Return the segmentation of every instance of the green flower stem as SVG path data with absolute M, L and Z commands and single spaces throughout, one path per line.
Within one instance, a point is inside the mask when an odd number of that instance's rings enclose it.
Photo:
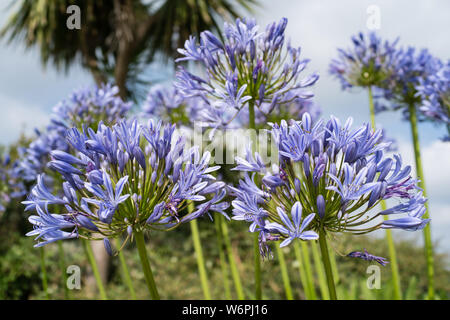
M 327 286 L 327 281 L 325 273 L 323 266 L 321 262 L 321 258 L 319 252 L 319 250 L 317 244 L 313 241 L 311 241 L 310 244 L 311 246 L 314 263 L 319 281 L 319 286 L 321 294 L 323 300 L 330 300 L 330 297 Z
M 388 246 L 389 253 L 390 259 L 390 264 L 392 276 L 393 290 L 393 298 L 396 300 L 400 300 L 402 295 L 401 292 L 400 276 L 399 273 L 397 260 L 396 255 L 396 251 L 392 235 L 392 231 L 386 228 L 386 238 Z M 369 103 L 371 122 L 372 127 L 375 131 L 376 127 L 375 112 L 372 89 L 369 85 L 368 89 L 369 99 Z M 387 208 L 385 201 L 381 201 L 381 207 L 383 211 Z M 388 220 L 388 216 L 384 215 L 384 220 Z
M 423 190 L 423 196 L 427 198 L 422 164 L 420 151 L 420 147 L 418 133 L 417 120 L 416 109 L 414 105 L 410 103 L 409 108 L 409 113 L 412 137 L 413 141 L 416 168 L 417 178 L 420 179 L 418 183 L 419 187 Z M 431 232 L 431 228 L 429 223 L 423 230 L 425 247 L 425 252 L 427 264 L 428 286 L 428 297 L 431 301 L 435 298 L 434 287 L 434 263 L 432 243 Z M 429 219 L 430 215 L 429 214 L 428 202 L 425 203 L 426 208 L 426 212 L 423 216 L 424 219 Z
M 335 281 L 335 285 L 337 285 L 339 282 L 339 274 L 336 261 L 336 255 L 334 251 L 330 246 L 329 249 L 329 254 L 330 258 L 331 266 L 333 272 L 333 276 Z
M 308 300 L 314 300 L 313 296 L 315 295 L 311 294 L 311 290 L 310 286 L 308 282 L 308 278 L 305 269 L 305 264 L 303 260 L 301 250 L 300 248 L 299 241 L 294 241 L 293 245 L 296 258 L 298 263 L 300 278 L 301 283 L 304 291 L 305 297 Z
M 237 266 L 233 253 L 231 243 L 228 232 L 228 228 L 226 222 L 222 218 L 221 224 L 223 237 L 225 245 L 227 250 L 231 272 L 238 299 L 240 300 L 244 300 L 245 298 L 241 282 L 240 276 L 238 271 Z
M 131 296 L 132 301 L 133 300 L 137 300 L 136 295 L 132 282 L 131 276 L 128 268 L 126 262 L 124 255 L 122 250 L 120 250 L 118 254 L 121 265 L 122 271 L 123 281 L 125 282 L 129 289 Z M 120 248 L 120 242 L 116 237 L 115 242 L 117 248 Z
M 204 259 L 200 237 L 197 220 L 193 219 L 195 220 L 190 221 L 191 233 L 193 241 L 197 262 L 201 283 L 202 288 L 205 300 L 211 300 L 211 296 L 208 281 L 206 269 Z M 193 203 L 191 200 L 188 205 L 188 209 L 189 213 L 193 212 L 195 208 Z
M 44 247 L 40 247 L 40 256 L 41 270 L 42 288 L 45 294 L 46 299 L 49 300 L 50 298 L 50 296 L 48 290 L 48 284 L 46 268 L 45 255 L 45 249 Z
M 146 250 L 144 236 L 142 231 L 134 231 L 134 235 L 135 237 L 139 255 L 146 282 L 148 288 L 151 296 L 152 300 L 160 300 L 160 298 L 154 279 L 152 271 Z
M 402 296 L 401 289 L 400 277 L 399 273 L 397 260 L 396 255 L 396 251 L 392 235 L 392 231 L 386 228 L 386 240 L 387 240 L 390 259 L 390 263 L 392 275 L 393 291 L 393 300 L 401 300 Z M 387 207 L 386 204 L 383 200 L 381 203 L 381 209 L 386 211 Z M 386 220 L 388 219 L 385 215 L 384 218 Z
M 254 233 L 254 268 L 255 290 L 255 300 L 262 300 L 261 277 L 261 265 L 259 248 L 259 244 L 258 233 Z M 249 129 L 256 130 L 255 119 L 255 110 L 253 101 L 249 101 Z M 257 148 L 256 144 L 257 144 L 256 132 L 251 132 L 252 142 L 252 151 L 254 152 Z
M 62 273 L 62 277 L 64 290 L 64 295 L 65 299 L 71 299 L 70 290 L 68 289 L 67 282 L 68 277 L 67 276 L 66 269 L 65 254 L 63 246 L 63 244 L 61 241 L 57 241 L 58 248 L 59 260 L 60 268 Z
M 261 267 L 259 247 L 259 237 L 257 232 L 256 231 L 253 235 L 253 240 L 254 244 L 253 246 L 254 252 L 254 256 L 255 278 L 255 300 L 261 300 L 262 298 L 261 276 Z
M 293 300 L 293 296 L 292 289 L 290 283 L 289 275 L 286 264 L 283 251 L 282 250 L 277 243 L 275 246 L 277 253 L 280 267 L 282 276 L 283 284 L 285 289 L 286 299 L 289 300 Z
M 325 232 L 322 228 L 319 232 L 319 242 L 322 256 L 322 260 L 325 270 L 330 298 L 332 300 L 337 300 L 335 285 L 335 283 L 333 277 L 333 272 L 332 272 L 327 243 L 326 234 Z
M 222 220 L 223 218 L 221 214 L 216 214 L 215 217 L 214 222 L 216 230 L 217 240 L 219 251 L 219 255 L 223 280 L 225 297 L 228 301 L 232 299 L 229 281 L 228 264 L 226 260 L 225 251 L 226 250 L 223 239 L 223 235 L 221 227 Z
M 103 300 L 107 300 L 107 296 L 102 282 L 98 268 L 98 266 L 94 256 L 92 248 L 88 240 L 84 239 L 80 240 L 82 241 L 85 253 L 91 266 L 96 282 L 100 295 L 101 299 Z
M 317 300 L 317 295 L 315 291 L 314 279 L 313 277 L 311 260 L 310 259 L 309 249 L 306 242 L 304 241 L 300 241 L 300 244 L 302 253 L 302 257 L 304 262 L 305 270 L 307 277 L 308 286 L 310 290 L 311 300 Z

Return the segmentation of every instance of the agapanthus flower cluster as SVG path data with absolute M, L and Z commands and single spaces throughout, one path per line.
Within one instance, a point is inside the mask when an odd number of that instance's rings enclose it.
M 95 86 L 76 90 L 65 100 L 56 105 L 51 116 L 51 123 L 43 130 L 35 130 L 36 136 L 26 148 L 20 148 L 20 156 L 16 166 L 16 174 L 29 182 L 36 181 L 37 176 L 47 170 L 46 164 L 50 161 L 50 152 L 53 150 L 58 150 L 70 152 L 70 146 L 65 139 L 66 131 L 70 128 L 75 127 L 80 128 L 83 126 L 96 128 L 100 121 L 104 121 L 104 123 L 113 124 L 119 121 L 126 116 L 132 104 L 123 102 L 121 98 L 117 96 L 118 88 L 108 84 L 100 87 Z
M 15 163 L 12 161 L 9 152 L 0 152 L 0 216 L 6 209 L 12 199 L 17 198 L 24 196 L 25 192 L 25 187 L 22 181 L 16 176 L 14 168 Z
M 312 99 L 304 100 L 306 99 L 294 99 L 292 102 L 286 103 L 277 104 L 274 108 L 273 112 L 269 113 L 264 112 L 264 109 L 261 113 L 258 109 L 256 112 L 256 123 L 260 125 L 265 125 L 269 122 L 278 122 L 284 119 L 289 117 L 294 118 L 301 119 L 304 113 L 308 113 L 311 117 L 313 123 L 319 120 L 321 113 L 321 109 L 319 105 Z
M 427 77 L 421 78 L 419 80 L 419 85 L 416 86 L 417 94 L 421 99 L 419 110 L 428 119 L 434 122 L 441 123 L 447 126 L 448 134 L 447 140 L 450 139 L 450 61 L 444 63 L 436 59 L 437 67 L 435 73 Z
M 409 113 L 408 105 L 412 105 L 419 109 L 421 102 L 421 98 L 417 88 L 427 80 L 424 80 L 435 75 L 440 65 L 440 61 L 429 53 L 427 49 L 417 50 L 412 47 L 405 49 L 403 48 L 396 51 L 393 57 L 392 68 L 390 76 L 382 88 L 380 97 L 390 102 L 390 106 L 385 106 L 378 102 L 376 106 L 376 112 L 392 109 L 402 109 L 406 120 Z M 426 119 L 422 113 L 418 113 L 419 120 Z
M 181 94 L 177 88 L 173 87 L 155 86 L 150 90 L 142 107 L 142 111 L 146 115 L 181 125 L 185 125 L 187 126 L 191 125 L 194 121 L 199 119 L 199 114 L 206 108 L 205 101 L 196 97 L 188 98 Z
M 96 132 L 91 128 L 84 130 L 73 128 L 69 130 L 66 137 L 67 141 L 76 152 L 71 154 L 58 150 L 51 151 L 52 160 L 47 165 L 65 178 L 62 184 L 63 196 L 49 192 L 42 175 L 25 202 L 27 210 L 34 210 L 38 213 L 28 218 L 35 228 L 27 235 L 36 237 L 39 246 L 58 240 L 74 238 L 103 239 L 107 250 L 111 251 L 110 238 L 128 233 L 129 237 L 135 232 L 146 230 L 171 230 L 182 224 L 212 211 L 223 213 L 229 204 L 221 201 L 225 197 L 224 183 L 215 181 L 211 173 L 220 167 L 209 167 L 210 153 L 205 153 L 202 157 L 196 147 L 186 150 L 182 137 L 172 142 L 175 126 L 158 124 L 151 120 L 146 125 L 141 125 L 136 121 L 123 121 L 111 127 L 100 123 Z M 186 210 L 188 201 L 194 201 L 197 205 L 193 213 Z
M 119 91 L 118 87 L 110 84 L 104 84 L 100 86 L 89 86 L 76 90 L 66 99 L 57 104 L 53 109 L 53 113 L 51 117 L 52 124 L 67 129 L 74 127 L 80 127 L 84 125 L 88 127 L 95 127 L 101 120 L 105 125 L 110 125 L 114 124 L 125 117 L 132 107 L 132 102 L 125 102 L 117 95 Z
M 309 114 L 304 114 L 302 121 L 283 121 L 279 124 L 272 124 L 271 134 L 279 155 L 279 165 L 275 164 L 268 168 L 258 153 L 247 152 L 246 158 L 236 158 L 237 164 L 236 170 L 245 172 L 245 177 L 233 191 L 237 199 L 232 202 L 234 219 L 250 222 L 250 232 L 259 232 L 261 253 L 264 257 L 268 252 L 267 241 L 282 240 L 281 245 L 288 245 L 293 239 L 311 240 L 329 233 L 341 233 L 364 234 L 380 228 L 394 228 L 412 231 L 422 229 L 430 220 L 421 218 L 425 211 L 425 199 L 417 186 L 417 181 L 410 176 L 411 166 L 403 166 L 401 157 L 395 154 L 392 158 L 383 154 L 389 144 L 382 141 L 382 130 L 374 130 L 368 124 L 352 129 L 352 121 L 350 117 L 343 125 L 334 116 L 326 123 L 321 120 L 313 125 Z M 380 212 L 377 207 L 381 200 L 395 199 L 398 203 Z M 378 217 L 388 215 L 396 218 L 384 221 Z
M 307 89 L 317 81 L 318 75 L 314 73 L 300 80 L 300 75 L 310 60 L 301 58 L 301 49 L 292 47 L 289 43 L 285 44 L 285 31 L 288 19 L 283 18 L 277 23 L 269 24 L 262 33 L 254 19 L 237 19 L 235 24 L 225 24 L 223 37 L 223 41 L 208 31 L 202 32 L 198 43 L 195 36 L 186 41 L 184 49 L 178 49 L 179 53 L 184 56 L 176 61 L 193 61 L 201 64 L 204 75 L 195 75 L 187 71 L 184 67 L 179 67 L 176 86 L 183 95 L 187 97 L 197 96 L 207 101 L 219 112 L 223 113 L 225 109 L 232 110 L 234 116 L 226 121 L 231 121 L 244 107 L 250 104 L 257 107 L 261 112 L 270 113 L 279 104 L 292 102 L 296 99 L 309 99 L 314 95 Z
M 343 89 L 358 87 L 382 86 L 384 82 L 390 75 L 394 56 L 398 39 L 392 42 L 386 41 L 383 42 L 380 37 L 377 36 L 375 32 L 371 32 L 366 35 L 360 33 L 356 36 L 352 36 L 351 40 L 353 44 L 352 48 L 346 50 L 342 49 L 338 49 L 338 58 L 331 61 L 329 68 L 330 73 L 336 77 L 340 82 Z
M 46 170 L 46 164 L 50 159 L 50 152 L 53 150 L 61 150 L 68 151 L 69 147 L 62 133 L 57 130 L 47 130 L 42 132 L 37 129 L 35 131 L 36 137 L 30 142 L 28 146 L 19 148 L 19 158 L 17 161 L 15 168 L 16 174 L 21 177 L 24 181 L 29 182 L 35 181 L 37 176 Z

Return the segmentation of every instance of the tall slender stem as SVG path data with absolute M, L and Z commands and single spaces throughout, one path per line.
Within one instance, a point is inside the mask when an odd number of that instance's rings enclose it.
M 322 261 L 324 266 L 327 279 L 328 287 L 331 301 L 332 300 L 337 300 L 337 298 L 334 279 L 330 261 L 329 256 L 329 252 L 327 244 L 326 234 L 324 230 L 322 228 L 319 232 L 319 241 L 322 257 Z
M 147 286 L 151 296 L 152 300 L 160 300 L 160 298 L 154 279 L 150 263 L 148 259 L 147 250 L 146 251 L 144 236 L 142 231 L 134 231 L 134 235 L 135 237 L 139 255 L 144 274 Z
M 339 274 L 336 261 L 336 255 L 332 248 L 330 246 L 329 248 L 329 252 L 331 264 L 331 267 L 333 272 L 333 276 L 335 281 L 335 285 L 337 285 L 339 282 Z
M 228 266 L 225 255 L 225 250 L 226 250 L 223 239 L 223 235 L 221 225 L 223 218 L 221 214 L 217 213 L 215 217 L 214 222 L 216 230 L 217 240 L 219 251 L 219 255 L 221 267 L 224 289 L 225 298 L 228 300 L 232 299 L 229 281 Z
M 298 241 L 295 241 L 293 245 L 296 258 L 298 263 L 300 278 L 301 283 L 304 291 L 305 297 L 308 300 L 314 300 L 312 295 L 311 293 L 311 289 L 309 285 L 308 278 L 305 269 L 305 263 L 303 260 L 300 247 Z
M 228 229 L 227 225 L 223 219 L 222 220 L 223 224 L 221 224 L 223 236 L 229 259 L 232 277 L 234 282 L 235 287 L 238 299 L 241 300 L 245 299 L 244 293 L 241 282 L 240 276 L 238 271 L 237 266 L 233 253 L 231 243 L 231 241 L 228 234 Z
M 50 296 L 48 290 L 48 284 L 46 268 L 45 255 L 45 249 L 44 247 L 40 247 L 40 256 L 41 270 L 42 288 L 45 294 L 46 299 L 49 300 L 50 298 Z
M 286 299 L 289 300 L 293 300 L 293 296 L 292 289 L 290 283 L 289 275 L 286 264 L 283 251 L 282 250 L 277 243 L 276 245 L 275 245 L 278 257 L 283 283 L 285 289 Z
M 57 241 L 58 248 L 59 260 L 60 267 L 62 274 L 62 278 L 64 290 L 64 295 L 65 299 L 69 299 L 71 298 L 69 289 L 68 288 L 67 283 L 67 279 L 68 279 L 66 271 L 65 254 L 63 246 L 63 244 L 61 241 Z
M 119 254 L 119 259 L 121 264 L 123 279 L 126 284 L 127 285 L 131 295 L 131 300 L 136 300 L 136 295 L 132 282 L 131 276 L 128 268 L 126 262 L 124 255 L 122 250 L 120 250 L 118 256 Z M 117 249 L 118 248 L 120 248 L 120 243 L 118 239 L 116 238 L 115 240 Z
M 204 259 L 200 237 L 197 220 L 193 219 L 195 220 L 190 221 L 191 233 L 195 250 L 197 262 L 203 293 L 206 300 L 211 300 L 211 296 L 208 281 L 205 264 Z M 193 202 L 189 202 L 188 207 L 189 213 L 194 212 L 194 206 Z
M 422 163 L 421 159 L 419 139 L 418 135 L 417 118 L 415 105 L 410 103 L 409 108 L 409 113 L 412 137 L 413 141 L 416 169 L 417 177 L 419 180 L 418 186 L 423 190 L 423 196 L 426 197 L 427 196 L 424 178 Z M 428 298 L 431 300 L 435 298 L 434 287 L 434 262 L 430 224 L 427 224 L 423 230 L 425 247 L 425 252 L 427 264 L 428 288 Z M 426 212 L 423 216 L 424 219 L 428 219 L 430 217 L 429 213 L 428 202 L 425 203 L 426 208 Z
M 375 113 L 374 101 L 373 96 L 372 88 L 370 85 L 368 88 L 369 104 L 370 116 L 372 128 L 374 129 L 376 128 Z
M 82 239 L 84 250 L 92 269 L 100 295 L 101 299 L 103 300 L 107 300 L 107 296 L 101 278 L 96 260 L 95 259 L 92 248 L 88 240 L 84 239 Z
M 330 296 L 328 291 L 327 284 L 326 275 L 323 266 L 321 262 L 321 259 L 317 245 L 315 242 L 311 241 L 311 243 L 310 243 L 312 251 L 314 262 L 315 267 L 319 281 L 319 286 L 321 294 L 323 300 L 330 300 Z
M 386 239 L 388 246 L 389 253 L 393 287 L 393 296 L 395 300 L 400 300 L 402 295 L 401 292 L 401 286 L 397 260 L 396 256 L 396 251 L 392 235 L 392 231 L 386 228 Z M 376 130 L 375 111 L 372 89 L 369 85 L 368 89 L 369 103 L 371 121 L 372 129 Z M 381 201 L 381 206 L 382 210 L 386 210 L 386 203 L 383 201 Z M 384 215 L 384 220 L 388 220 L 388 216 Z
M 388 248 L 390 259 L 390 263 L 392 276 L 393 288 L 393 300 L 401 300 L 402 296 L 401 289 L 400 277 L 399 273 L 395 247 L 393 239 L 391 230 L 386 229 L 386 239 L 388 244 Z M 386 211 L 387 207 L 386 204 L 383 200 L 381 203 L 381 209 Z M 384 216 L 384 219 L 387 220 L 387 216 Z
M 254 267 L 255 295 L 255 299 L 258 300 L 262 299 L 261 278 L 261 265 L 259 248 L 259 244 L 258 233 L 254 233 Z M 255 122 L 255 111 L 254 102 L 251 100 L 249 103 L 249 129 L 253 129 L 255 131 L 256 127 Z M 257 148 L 256 144 L 257 144 L 256 132 L 252 132 L 250 134 L 253 139 L 252 144 L 252 151 L 254 152 Z
M 314 279 L 312 271 L 312 266 L 310 258 L 309 249 L 306 242 L 304 241 L 300 241 L 300 243 L 302 254 L 303 259 L 305 267 L 305 271 L 307 276 L 308 285 L 310 289 L 310 293 L 312 301 L 317 299 L 317 295 L 315 291 L 314 280 Z

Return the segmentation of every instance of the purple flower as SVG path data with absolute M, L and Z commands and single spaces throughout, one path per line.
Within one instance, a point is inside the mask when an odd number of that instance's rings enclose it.
M 294 239 L 298 238 L 302 240 L 315 240 L 319 238 L 318 234 L 316 232 L 309 230 L 305 230 L 312 221 L 314 219 L 315 213 L 311 213 L 302 220 L 302 208 L 300 202 L 296 202 L 292 207 L 291 211 L 292 223 L 291 220 L 282 208 L 278 207 L 277 211 L 282 223 L 272 222 L 265 225 L 265 229 L 278 232 L 283 236 L 288 237 L 283 241 L 281 242 L 280 247 L 288 246 Z
M 225 23 L 223 41 L 208 31 L 204 31 L 200 37 L 200 42 L 195 45 L 195 38 L 190 38 L 179 52 L 185 56 L 177 60 L 193 60 L 200 64 L 205 71 L 201 77 L 188 72 L 180 66 L 178 73 L 176 86 L 180 93 L 186 97 L 196 96 L 207 102 L 214 107 L 221 108 L 223 114 L 215 117 L 218 124 L 226 123 L 222 118 L 228 117 L 225 109 L 231 109 L 235 115 L 231 118 L 237 117 L 238 113 L 244 112 L 250 104 L 257 107 L 259 111 L 259 117 L 267 117 L 279 105 L 289 105 L 295 101 L 304 101 L 310 99 L 314 94 L 306 89 L 312 86 L 318 79 L 318 74 L 313 74 L 301 80 L 300 75 L 310 60 L 300 58 L 300 48 L 294 48 L 284 42 L 287 19 L 283 18 L 277 23 L 273 23 L 267 26 L 265 32 L 259 32 L 259 28 L 254 19 L 237 19 L 234 24 Z
M 29 210 L 36 210 L 40 216 L 30 220 L 36 227 L 36 231 L 29 235 L 39 234 L 38 240 L 43 239 L 42 245 L 54 241 L 75 237 L 81 234 L 85 238 L 102 236 L 108 253 L 112 253 L 109 240 L 124 233 L 130 234 L 135 230 L 170 230 L 186 222 L 214 211 L 226 215 L 225 210 L 229 205 L 223 201 L 225 194 L 224 183 L 216 181 L 212 173 L 220 168 L 216 166 L 209 166 L 210 154 L 206 152 L 202 157 L 196 147 L 186 149 L 182 138 L 172 144 L 172 138 L 175 128 L 171 125 L 163 126 L 161 122 L 156 123 L 150 120 L 147 125 L 141 125 L 134 121 L 122 121 L 113 126 L 99 124 L 97 130 L 90 128 L 82 132 L 74 127 L 67 136 L 76 152 L 70 154 L 59 151 L 53 151 L 51 165 L 65 180 L 62 184 L 63 196 L 57 196 L 46 187 L 43 176 L 39 176 L 38 182 L 24 203 Z M 49 214 L 41 210 L 50 204 L 61 207 L 61 214 Z M 195 201 L 197 206 L 192 213 L 187 213 L 185 209 L 188 201 Z M 69 228 L 73 228 L 73 232 L 65 232 Z
M 371 32 L 366 35 L 362 33 L 352 37 L 352 47 L 346 50 L 342 49 L 338 49 L 338 58 L 331 61 L 329 68 L 329 72 L 339 80 L 343 89 L 347 89 L 355 86 L 368 87 L 376 86 L 380 87 L 384 85 L 390 75 L 391 69 L 396 51 L 396 46 L 399 39 L 397 38 L 394 42 L 384 41 L 373 32 Z
M 385 259 L 385 258 L 372 255 L 368 253 L 366 249 L 364 249 L 364 252 L 359 252 L 355 251 L 348 254 L 347 256 L 350 257 L 359 258 L 368 261 L 375 261 L 379 263 L 380 265 L 384 266 L 390 262 Z
M 203 109 L 207 108 L 208 106 L 203 99 L 197 97 L 187 98 L 175 87 L 167 87 L 155 86 L 150 90 L 142 107 L 144 114 L 166 121 L 177 124 L 190 126 L 193 121 L 200 119 L 200 115 Z
M 78 233 L 76 229 L 76 223 L 70 215 L 64 215 L 52 214 L 48 212 L 47 206 L 44 206 L 44 210 L 40 206 L 36 206 L 36 210 L 39 215 L 33 215 L 28 218 L 29 222 L 33 224 L 34 230 L 27 233 L 26 236 L 33 236 L 37 235 L 36 240 L 44 240 L 37 243 L 34 247 L 39 247 L 52 242 L 65 239 L 78 238 Z M 72 227 L 72 232 L 63 231 L 63 229 L 68 229 Z
M 411 166 L 404 166 L 399 155 L 388 157 L 384 152 L 390 146 L 382 140 L 381 130 L 374 131 L 368 124 L 352 129 L 352 120 L 348 119 L 342 126 L 339 120 L 333 117 L 328 122 L 318 121 L 313 124 L 309 115 L 304 114 L 301 121 L 283 121 L 279 124 L 272 124 L 271 134 L 279 155 L 279 165 L 272 164 L 271 168 L 263 167 L 264 161 L 256 152 L 253 156 L 248 152 L 245 160 L 241 158 L 237 159 L 237 168 L 244 172 L 254 172 L 251 178 L 246 174 L 236 187 L 232 187 L 234 219 L 250 222 L 250 232 L 260 232 L 261 254 L 268 254 L 267 241 L 284 238 L 287 244 L 306 230 L 301 228 L 300 221 L 308 221 L 308 230 L 316 234 L 340 233 L 363 234 L 382 228 L 393 228 L 413 231 L 424 227 L 430 220 L 421 218 L 425 211 L 425 199 L 417 186 L 417 181 L 410 176 Z M 400 202 L 380 212 L 376 206 L 384 199 L 396 199 Z M 390 220 L 379 219 L 387 214 Z M 285 212 L 291 208 L 290 216 Z M 392 215 L 399 216 L 393 220 Z
M 251 223 L 249 230 L 253 232 L 259 227 L 264 227 L 265 224 L 264 219 L 268 217 L 268 212 L 259 206 L 258 202 L 260 201 L 260 198 L 253 194 L 241 193 L 237 195 L 236 200 L 232 201 L 233 211 L 233 220 L 243 220 Z

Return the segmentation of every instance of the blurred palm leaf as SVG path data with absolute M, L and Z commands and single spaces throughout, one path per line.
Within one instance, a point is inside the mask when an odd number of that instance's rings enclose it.
M 39 48 L 41 61 L 44 66 L 52 64 L 59 70 L 68 70 L 70 66 L 79 63 L 92 73 L 97 83 L 114 78 L 119 86 L 125 87 L 126 80 L 131 76 L 134 82 L 144 66 L 152 61 L 156 55 L 167 58 L 175 56 L 177 48 L 183 46 L 185 40 L 192 34 L 197 34 L 206 29 L 217 31 L 223 20 L 238 17 L 241 10 L 250 10 L 257 0 L 155 0 L 151 1 L 127 0 L 24 0 L 11 3 L 14 11 L 0 32 L 0 36 L 9 40 L 23 42 L 27 48 L 34 47 Z M 81 13 L 81 30 L 70 30 L 65 26 L 69 15 L 66 11 L 71 4 L 79 6 Z M 122 93 L 130 93 L 130 90 L 123 88 Z

